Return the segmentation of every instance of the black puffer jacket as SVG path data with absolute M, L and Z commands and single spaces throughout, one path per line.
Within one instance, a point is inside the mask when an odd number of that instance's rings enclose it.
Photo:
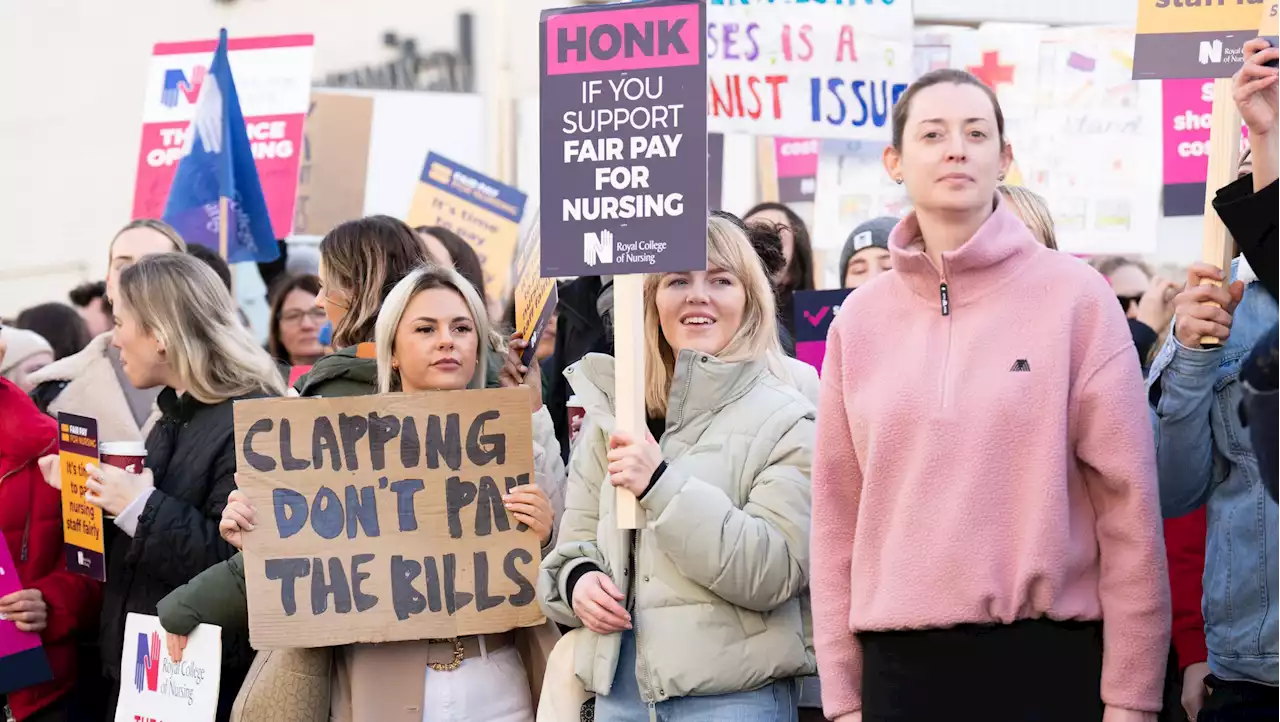
M 159 600 L 207 568 L 234 555 L 237 551 L 219 537 L 218 525 L 229 494 L 235 487 L 234 417 L 232 400 L 209 406 L 185 395 L 180 398 L 168 387 L 157 398 L 163 416 L 147 438 L 147 467 L 153 472 L 155 488 L 140 515 L 135 536 L 131 538 L 113 526 L 108 526 L 106 583 L 101 622 L 102 661 L 113 693 L 109 709 L 114 709 L 121 678 L 120 668 L 126 615 L 131 612 L 156 616 Z M 223 630 L 222 696 L 233 700 L 254 656 L 243 630 Z

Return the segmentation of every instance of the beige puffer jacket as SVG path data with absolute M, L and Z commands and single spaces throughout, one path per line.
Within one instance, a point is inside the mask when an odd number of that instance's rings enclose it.
M 765 361 L 726 363 L 708 355 L 685 350 L 677 358 L 665 433 L 660 444 L 669 468 L 640 501 L 648 519 L 644 529 L 636 533 L 616 529 L 614 488 L 606 481 L 608 437 L 614 427 L 614 365 L 611 357 L 591 354 L 564 373 L 587 410 L 579 442 L 571 457 L 568 497 L 557 548 L 543 562 L 537 586 L 546 615 L 563 624 L 580 627 L 565 588 L 570 573 L 581 564 L 594 564 L 609 575 L 628 598 L 635 594 L 633 617 L 638 645 L 637 677 L 643 694 L 650 703 L 687 695 L 714 695 L 758 688 L 773 680 L 813 674 L 816 668 L 802 596 L 808 585 L 811 462 L 816 409 L 799 391 L 767 371 Z M 575 672 L 588 690 L 605 695 L 610 691 L 620 650 L 620 634 L 599 635 L 584 629 L 575 646 Z M 638 569 L 628 568 L 633 550 Z

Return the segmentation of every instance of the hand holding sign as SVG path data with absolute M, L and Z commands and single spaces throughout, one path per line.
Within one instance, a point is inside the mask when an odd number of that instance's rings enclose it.
M 1243 284 L 1238 281 L 1227 288 L 1210 283 L 1223 281 L 1226 277 L 1221 270 L 1205 263 L 1196 263 L 1189 268 L 1187 284 L 1184 291 L 1175 298 L 1175 334 L 1178 341 L 1187 348 L 1196 349 L 1202 348 L 1202 337 L 1214 338 L 1218 344 L 1225 343 L 1229 336 L 1233 313 L 1243 294 Z
M 41 633 L 47 627 L 47 605 L 40 590 L 36 589 L 26 589 L 12 593 L 0 598 L 0 618 L 14 622 L 20 632 Z
M 526 484 L 515 488 L 503 497 L 504 506 L 520 523 L 532 529 L 537 533 L 541 546 L 546 547 L 550 541 L 553 528 L 553 512 L 548 498 L 544 490 L 534 484 Z
M 542 383 L 540 366 L 536 359 L 531 359 L 529 365 L 522 364 L 522 358 L 530 345 L 528 341 L 524 340 L 519 333 L 514 333 L 508 343 L 508 352 L 503 368 L 500 373 L 500 383 L 503 388 L 527 387 L 531 392 L 532 400 L 532 410 L 536 413 L 542 406 Z
M 1280 70 L 1275 67 L 1267 67 L 1267 63 L 1274 63 L 1280 56 L 1280 48 L 1272 47 L 1265 38 L 1256 38 L 1244 44 L 1244 63 L 1233 79 L 1234 87 L 1233 97 L 1250 134 L 1266 135 L 1276 129 L 1278 116 L 1277 105 Z
M 231 492 L 228 497 L 228 502 L 223 511 L 222 519 L 219 524 L 219 530 L 223 539 L 237 549 L 243 549 L 243 532 L 254 531 L 256 521 L 255 510 L 244 493 L 238 489 Z
M 610 438 L 610 449 L 608 454 L 610 481 L 614 486 L 626 488 L 639 498 L 648 488 L 654 473 L 663 461 L 661 449 L 651 435 L 647 433 L 644 441 L 637 441 L 624 432 L 615 432 Z

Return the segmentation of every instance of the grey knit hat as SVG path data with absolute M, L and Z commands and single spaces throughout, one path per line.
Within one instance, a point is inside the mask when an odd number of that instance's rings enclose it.
M 889 216 L 883 216 L 866 221 L 855 228 L 846 241 L 841 253 L 839 268 L 839 280 L 843 281 L 850 260 L 860 251 L 874 247 L 888 250 L 889 234 L 900 220 Z

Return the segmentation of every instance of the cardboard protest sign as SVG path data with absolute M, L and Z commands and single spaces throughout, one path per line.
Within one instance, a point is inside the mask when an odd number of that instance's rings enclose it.
M 703 49 L 705 7 L 700 0 L 647 0 L 632 3 L 547 10 L 541 14 L 540 165 L 543 218 L 542 276 L 548 277 L 669 272 L 704 269 L 707 206 L 706 59 Z
M 309 107 L 314 41 L 311 35 L 238 38 L 229 41 L 228 56 L 273 230 L 281 239 L 292 232 L 305 118 Z M 161 218 L 199 95 L 206 84 L 209 63 L 218 41 L 212 39 L 187 42 L 155 44 L 148 74 L 141 143 L 132 214 L 134 218 Z
M 527 196 L 518 190 L 445 158 L 433 152 L 427 156 L 407 219 L 409 226 L 441 226 L 453 231 L 469 243 L 479 256 L 484 268 L 486 286 L 504 282 L 508 277 Z
M 175 662 L 168 654 L 165 631 L 156 616 L 128 613 L 126 620 L 121 668 L 122 679 L 114 718 L 115 722 L 168 722 L 173 719 L 188 722 L 214 722 L 217 713 L 222 663 L 221 627 L 207 624 L 198 625 L 189 636 L 180 662 Z
M 61 492 L 64 533 L 64 547 L 68 570 L 102 581 L 106 579 L 104 529 L 101 509 L 85 500 L 88 476 L 86 464 L 99 464 L 99 441 L 96 419 L 65 413 L 59 413 L 59 461 L 61 476 Z
M 375 101 L 373 97 L 317 92 L 312 94 L 307 116 L 296 203 L 294 232 L 300 235 L 323 235 L 341 222 L 364 216 L 367 171 Z
M 258 512 L 257 529 L 244 535 L 251 645 L 256 649 L 329 646 L 353 643 L 449 638 L 536 625 L 543 621 L 533 585 L 541 555 L 536 534 L 509 518 L 501 497 L 516 486 L 533 483 L 532 424 L 527 389 L 505 389 L 322 399 L 279 399 L 236 402 L 235 418 L 238 482 Z
M 40 635 L 36 633 L 19 631 L 15 623 L 0 616 L 0 695 L 47 681 L 53 677 L 47 658 L 42 648 Z M 0 538 L 0 598 L 24 589 L 6 542 Z
M 710 68 L 708 107 L 713 130 L 761 135 L 836 138 L 852 140 L 889 140 L 891 108 L 913 77 L 913 10 L 911 1 L 858 3 L 745 3 L 732 0 L 708 0 L 707 51 Z
M 539 219 L 536 218 L 517 253 L 515 289 L 516 319 L 515 330 L 530 344 L 522 355 L 521 362 L 528 367 L 534 359 L 539 339 L 556 312 L 558 301 L 558 288 L 554 279 L 540 277 L 541 265 L 540 228 Z
M 1217 3 L 1207 0 L 1203 4 L 1197 0 L 1141 0 L 1138 5 L 1137 28 L 1134 44 L 1133 79 L 1198 78 L 1229 78 L 1239 69 L 1244 60 L 1243 49 L 1245 42 L 1258 36 L 1261 20 L 1275 9 L 1275 4 L 1261 0 L 1229 0 Z
M 794 293 L 793 300 L 795 312 L 794 326 L 795 330 L 796 358 L 814 367 L 821 374 L 826 348 L 828 332 L 831 324 L 851 289 L 834 289 L 830 290 L 802 291 Z

